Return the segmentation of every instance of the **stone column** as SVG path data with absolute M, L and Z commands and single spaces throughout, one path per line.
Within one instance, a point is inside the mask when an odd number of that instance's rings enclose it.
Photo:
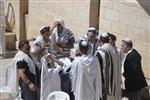
M 4 57 L 5 55 L 6 47 L 5 44 L 6 46 L 5 37 L 5 11 L 4 4 L 5 0 L 0 0 L 0 57 Z

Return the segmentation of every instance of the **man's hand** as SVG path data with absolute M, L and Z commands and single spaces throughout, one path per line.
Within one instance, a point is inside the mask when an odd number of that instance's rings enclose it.
M 51 59 L 52 60 L 56 59 L 54 56 L 50 55 L 48 55 L 47 58 L 47 60 Z
M 45 43 L 44 46 L 44 48 L 49 48 L 49 44 L 47 43 Z
M 36 88 L 34 84 L 33 83 L 29 83 L 31 84 L 28 84 L 30 90 L 32 91 L 36 91 Z

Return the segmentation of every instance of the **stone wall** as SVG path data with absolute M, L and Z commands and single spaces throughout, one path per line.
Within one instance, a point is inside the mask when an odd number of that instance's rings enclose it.
M 117 41 L 117 46 L 120 47 L 121 47 L 121 40 L 127 37 L 133 40 L 134 46 L 134 48 L 138 50 L 142 56 L 142 60 L 143 68 L 145 72 L 146 75 L 150 77 L 150 17 L 144 9 L 139 4 L 136 0 L 117 0 L 119 1 L 113 0 L 101 0 L 100 11 L 100 17 L 99 22 L 100 26 L 99 27 L 99 31 L 100 33 L 105 32 L 114 32 L 117 36 L 118 40 Z
M 28 23 L 27 38 L 35 38 L 39 33 L 39 28 L 40 30 L 41 26 L 48 25 L 52 25 L 55 19 L 60 18 L 64 20 L 65 24 L 66 27 L 72 30 L 76 37 L 79 37 L 82 33 L 86 33 L 85 32 L 89 26 L 89 20 L 90 4 L 90 0 L 43 0 L 45 1 L 37 0 L 29 0 L 29 8 Z
M 4 56 L 5 50 L 5 12 L 4 1 L 2 0 L 0 0 L 0 57 L 3 56 Z

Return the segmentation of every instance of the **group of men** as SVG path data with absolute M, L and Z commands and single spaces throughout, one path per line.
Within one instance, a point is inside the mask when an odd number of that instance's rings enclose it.
M 132 41 L 128 39 L 122 40 L 122 49 L 117 47 L 115 43 L 117 39 L 115 35 L 107 32 L 101 34 L 99 37 L 96 30 L 93 26 L 89 28 L 86 35 L 76 40 L 75 39 L 73 34 L 70 30 L 66 28 L 63 20 L 57 19 L 51 28 L 49 26 L 40 28 L 40 35 L 36 39 L 33 44 L 31 50 L 30 49 L 29 41 L 25 40 L 19 42 L 19 49 L 18 53 L 14 56 L 14 64 L 17 70 L 17 76 L 19 80 L 19 85 L 21 89 L 21 95 L 24 100 L 46 100 L 49 94 L 54 91 L 63 91 L 69 94 L 71 100 L 121 100 L 121 83 L 121 77 L 123 73 L 125 80 L 125 89 L 127 93 L 127 97 L 131 100 L 141 100 L 141 94 L 140 96 L 141 89 L 147 86 L 147 84 L 142 70 L 141 63 L 141 56 L 133 47 Z

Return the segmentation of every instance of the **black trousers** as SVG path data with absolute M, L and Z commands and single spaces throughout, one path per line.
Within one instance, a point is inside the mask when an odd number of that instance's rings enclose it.
M 21 90 L 21 96 L 23 100 L 38 100 L 37 97 L 37 92 L 35 92 L 31 91 L 26 83 L 22 81 L 20 84 Z
M 70 100 L 74 100 L 75 98 L 72 91 L 71 90 L 71 81 L 69 75 L 69 73 L 65 74 L 63 74 L 62 70 L 59 74 L 61 78 L 61 90 L 69 94 L 70 98 Z

